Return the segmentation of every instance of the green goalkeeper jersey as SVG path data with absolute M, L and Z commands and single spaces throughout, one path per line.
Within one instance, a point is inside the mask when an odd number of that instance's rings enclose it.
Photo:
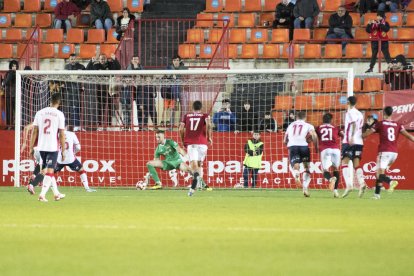
M 180 154 L 177 152 L 178 145 L 175 141 L 168 139 L 166 139 L 164 144 L 159 144 L 156 149 L 155 152 L 155 158 L 160 158 L 161 155 L 165 156 L 165 160 L 168 161 L 177 160 L 181 160 Z

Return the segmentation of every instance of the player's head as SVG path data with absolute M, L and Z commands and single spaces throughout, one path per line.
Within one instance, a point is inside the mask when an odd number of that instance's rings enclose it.
M 193 110 L 196 111 L 201 111 L 202 107 L 202 105 L 201 101 L 194 101 L 193 104 Z
M 299 111 L 296 116 L 297 116 L 297 119 L 300 120 L 306 120 L 306 112 L 304 111 Z
M 165 132 L 162 130 L 157 130 L 156 133 L 156 139 L 158 144 L 163 144 L 165 140 Z
M 389 117 L 391 116 L 393 112 L 393 108 L 391 106 L 387 106 L 383 109 L 383 113 L 384 117 Z
M 330 124 L 332 121 L 333 115 L 331 113 L 327 113 L 323 115 L 323 123 L 326 124 Z
M 260 132 L 258 130 L 254 130 L 253 133 L 253 139 L 258 140 L 260 139 Z
M 350 107 L 354 107 L 355 106 L 357 102 L 357 98 L 355 96 L 351 96 L 347 98 L 347 102 Z
M 51 97 L 50 101 L 52 106 L 59 106 L 61 102 L 61 94 L 59 93 L 53 93 L 51 96 Z
M 72 132 L 74 131 L 74 126 L 72 125 L 67 124 L 66 126 L 66 130 Z

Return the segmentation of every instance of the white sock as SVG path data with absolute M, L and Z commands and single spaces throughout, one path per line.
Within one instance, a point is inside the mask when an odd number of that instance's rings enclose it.
M 309 173 L 308 172 L 304 172 L 302 177 L 303 179 L 303 189 L 308 189 L 309 183 L 310 185 L 311 178 Z
M 300 173 L 299 170 L 292 169 L 291 172 L 292 170 L 292 174 L 295 180 L 300 177 Z
M 56 180 L 54 176 L 50 178 L 52 179 L 51 188 L 52 190 L 54 195 L 56 196 L 60 194 L 59 190 L 58 189 Z
M 46 194 L 52 184 L 52 179 L 49 175 L 45 175 L 42 183 L 42 189 L 40 195 L 40 196 L 45 197 Z
M 343 166 L 342 169 L 343 178 L 344 178 L 346 184 L 346 188 L 348 189 L 352 189 L 353 183 L 353 181 L 350 174 L 350 170 L 348 166 Z
M 364 176 L 363 174 L 363 170 L 362 168 L 358 168 L 356 171 L 356 175 L 358 182 L 360 186 L 364 186 L 365 184 Z
M 86 173 L 82 173 L 81 175 L 80 173 L 80 178 L 83 185 L 86 190 L 90 189 L 89 188 L 88 181 Z

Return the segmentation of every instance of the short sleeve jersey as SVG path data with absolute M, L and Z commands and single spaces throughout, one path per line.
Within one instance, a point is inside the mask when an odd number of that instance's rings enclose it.
M 363 145 L 362 133 L 362 129 L 364 121 L 364 117 L 362 113 L 357 109 L 356 108 L 352 108 L 347 111 L 347 112 L 345 116 L 345 128 L 343 142 L 344 144 L 348 144 L 350 140 L 351 136 L 351 126 L 354 122 L 355 124 L 355 129 L 353 137 L 353 144 L 362 145 Z
M 340 129 L 330 124 L 321 124 L 316 130 L 319 140 L 319 147 L 320 151 L 322 151 L 328 148 L 335 149 L 339 149 L 339 144 L 338 142 L 340 141 L 339 137 Z
M 166 161 L 173 160 L 181 159 L 181 158 L 177 150 L 178 146 L 178 145 L 175 141 L 168 139 L 166 139 L 164 144 L 159 144 L 156 149 L 155 152 L 155 158 L 160 158 L 161 155 L 164 156 Z
M 306 138 L 310 131 L 314 131 L 314 126 L 302 120 L 297 120 L 289 125 L 286 131 L 286 135 L 288 139 L 288 142 L 287 147 L 296 146 L 308 146 L 308 142 L 307 144 Z
M 65 130 L 65 118 L 63 113 L 57 109 L 53 107 L 46 107 L 36 113 L 33 125 L 38 127 L 38 142 L 37 146 L 39 151 L 54 152 L 59 151 L 58 134 L 58 130 Z
M 210 117 L 208 114 L 195 112 L 193 113 L 188 113 L 184 115 L 181 122 L 185 125 L 184 144 L 185 146 L 190 145 L 200 144 L 207 145 L 208 143 L 207 136 L 206 121 L 210 119 Z
M 59 151 L 58 160 L 57 162 L 60 164 L 70 164 L 74 162 L 76 157 L 75 158 L 75 154 L 74 150 L 76 145 L 79 145 L 79 141 L 75 133 L 69 131 L 65 131 L 65 147 L 66 153 L 65 160 L 62 160 L 61 151 Z
M 374 130 L 379 134 L 379 141 L 378 152 L 393 152 L 397 153 L 398 151 L 397 143 L 399 135 L 401 131 L 405 130 L 404 126 L 398 123 L 391 120 L 384 120 L 379 122 L 374 126 Z

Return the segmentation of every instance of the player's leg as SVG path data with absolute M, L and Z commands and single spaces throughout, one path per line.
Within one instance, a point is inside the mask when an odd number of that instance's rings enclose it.
M 248 188 L 249 171 L 249 168 L 245 166 L 243 170 L 243 184 L 244 188 Z
M 390 153 L 390 158 L 388 162 L 387 169 L 391 167 L 396 160 L 398 156 L 398 154 L 393 152 Z M 398 185 L 399 184 L 398 181 L 394 180 L 391 180 L 390 183 L 388 191 L 391 194 Z
M 43 151 L 40 153 L 42 158 L 42 163 L 45 164 L 45 174 L 42 185 L 42 189 L 40 194 L 38 200 L 42 202 L 47 202 L 46 195 L 46 194 L 51 186 L 53 181 L 52 178 L 54 178 L 54 169 L 56 164 L 57 156 L 57 152 L 45 152 Z
M 378 154 L 377 163 L 377 177 L 375 189 L 374 199 L 380 199 L 380 194 L 382 186 L 382 183 L 386 183 L 390 186 L 391 192 L 392 192 L 394 188 L 398 185 L 398 181 L 392 181 L 385 173 L 386 169 L 393 164 L 396 159 L 397 156 L 391 153 L 385 152 L 381 152 Z
M 309 168 L 310 156 L 310 152 L 309 147 L 305 146 L 307 147 L 301 147 L 301 159 L 303 163 L 305 171 L 304 171 L 302 176 L 303 182 L 303 192 L 305 197 L 309 197 L 310 196 L 309 189 L 309 185 L 311 181 L 311 177 Z
M 341 165 L 342 173 L 346 186 L 346 188 L 342 197 L 347 197 L 353 188 L 353 183 L 351 171 L 349 171 L 353 168 L 349 168 L 349 162 L 353 157 L 353 153 L 351 147 L 347 144 L 343 144 L 342 147 L 342 160 Z
M 189 145 L 187 148 L 187 154 L 190 162 L 190 166 L 192 174 L 193 174 L 193 178 L 190 190 L 189 189 L 188 195 L 191 196 L 194 192 L 197 186 L 200 182 L 199 161 L 203 160 L 205 156 L 206 149 L 204 150 L 204 154 L 201 145 Z
M 41 168 L 41 164 L 37 163 L 33 172 L 30 180 L 28 185 L 27 186 L 27 190 L 30 194 L 34 195 L 35 193 L 34 187 L 38 185 L 39 183 L 43 181 L 44 177 L 44 173 Z
M 332 192 L 333 189 L 333 186 L 331 181 L 332 177 L 330 170 L 329 172 L 332 163 L 331 158 L 330 149 L 324 149 L 320 154 L 320 158 L 322 165 L 323 171 L 323 175 L 325 179 L 325 180 L 329 181 L 329 188 Z
M 96 192 L 96 190 L 90 188 L 86 172 L 84 170 L 82 165 L 78 159 L 76 158 L 75 157 L 75 161 L 70 164 L 69 165 L 70 169 L 78 173 L 82 184 L 87 192 Z
M 336 149 L 332 151 L 331 158 L 333 170 L 333 176 L 330 180 L 334 182 L 334 188 L 333 193 L 335 198 L 338 198 L 339 196 L 338 190 L 339 180 L 340 175 L 339 174 L 339 170 L 341 162 L 340 157 L 340 150 L 338 149 Z
M 165 162 L 166 161 L 156 160 L 152 160 L 148 162 L 147 163 L 147 167 L 149 172 L 151 176 L 154 180 L 156 185 L 153 187 L 162 187 L 162 184 L 157 173 L 156 168 L 162 168 L 164 167 L 163 162 Z M 147 183 L 146 183 L 145 186 L 149 184 Z
M 295 179 L 296 185 L 301 186 L 302 186 L 302 183 L 300 181 L 300 165 L 301 159 L 300 154 L 298 150 L 298 147 L 294 146 L 290 147 L 289 148 L 289 156 L 291 168 L 292 168 L 291 171 L 293 178 Z

